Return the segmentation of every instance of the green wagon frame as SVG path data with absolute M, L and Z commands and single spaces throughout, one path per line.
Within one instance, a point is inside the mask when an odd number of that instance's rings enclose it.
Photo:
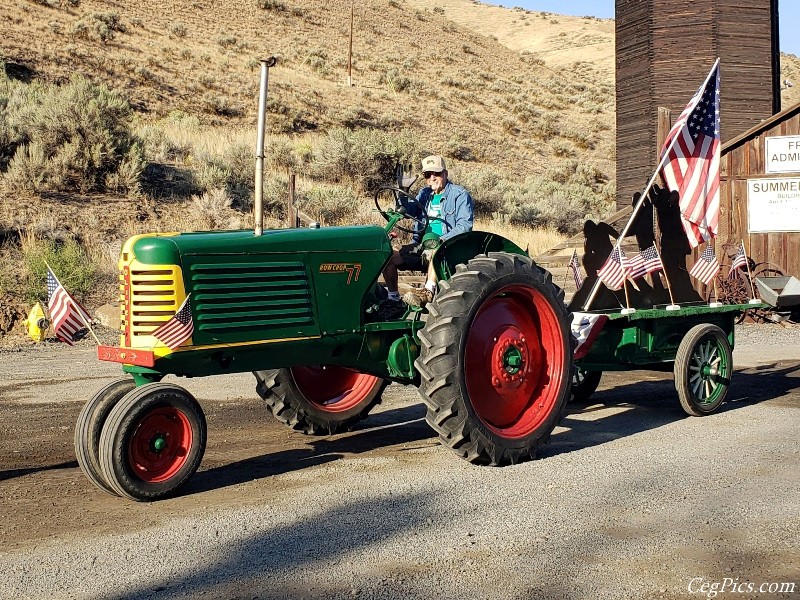
M 641 309 L 625 314 L 619 311 L 593 311 L 587 314 L 603 316 L 607 320 L 587 351 L 575 360 L 576 370 L 572 388 L 574 401 L 585 401 L 595 392 L 604 371 L 655 370 L 673 370 L 676 388 L 682 408 L 691 416 L 703 416 L 715 412 L 724 401 L 733 371 L 734 328 L 736 317 L 745 311 L 766 305 L 752 303 L 711 306 L 704 304 L 686 304 L 675 310 L 662 308 Z

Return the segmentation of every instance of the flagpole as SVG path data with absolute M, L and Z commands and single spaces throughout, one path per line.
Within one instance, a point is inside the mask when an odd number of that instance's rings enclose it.
M 630 302 L 628 288 L 627 284 L 628 280 L 627 277 L 623 282 L 623 287 L 625 294 L 626 304 L 626 308 L 621 310 L 621 314 L 629 314 L 635 312 L 636 309 L 630 307 Z
M 671 286 L 663 260 L 657 247 L 654 241 L 653 247 L 659 259 L 661 265 L 661 269 L 664 275 L 664 278 L 666 282 L 671 304 L 666 307 L 666 310 L 677 310 L 681 307 L 675 303 L 673 294 Z
M 98 346 L 102 345 L 93 330 L 91 326 L 83 317 L 82 310 L 76 310 L 75 312 L 78 316 L 82 323 L 84 324 L 95 340 Z M 58 284 L 69 296 L 72 300 L 72 296 L 66 289 L 55 274 L 55 273 L 45 259 L 45 264 L 50 273 L 51 273 Z M 48 307 L 48 316 L 50 316 L 50 320 L 52 324 L 52 315 L 50 314 L 49 299 L 48 297 L 47 309 Z
M 673 135 L 669 145 L 663 153 L 658 165 L 636 204 L 630 217 L 625 227 L 616 242 L 615 248 L 619 247 L 622 240 L 626 235 L 637 215 L 655 181 L 664 165 L 668 162 L 667 159 L 679 136 Z M 602 283 L 598 278 L 595 282 L 592 291 L 589 296 L 583 307 L 583 311 L 588 311 L 599 289 L 599 285 Z M 721 59 L 717 58 L 715 62 L 704 81 L 698 90 L 704 90 L 710 80 L 712 75 L 718 66 Z

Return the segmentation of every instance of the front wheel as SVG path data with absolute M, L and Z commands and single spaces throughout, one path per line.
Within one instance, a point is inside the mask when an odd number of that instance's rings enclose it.
M 578 367 L 574 372 L 571 386 L 572 400 L 576 402 L 583 402 L 588 400 L 595 392 L 602 378 L 602 371 L 585 371 Z
M 113 495 L 117 494 L 108 484 L 102 473 L 99 460 L 99 447 L 101 432 L 109 414 L 116 404 L 128 393 L 136 387 L 133 378 L 125 378 L 111 382 L 99 390 L 84 406 L 79 414 L 74 433 L 74 445 L 77 461 L 81 470 L 92 483 L 102 490 Z
M 100 464 L 105 480 L 117 494 L 139 501 L 154 501 L 173 495 L 195 472 L 199 466 L 206 446 L 207 428 L 203 411 L 193 396 L 181 387 L 172 384 L 151 383 L 139 387 L 125 395 L 111 411 L 102 430 L 99 449 Z
M 699 324 L 688 331 L 679 345 L 674 365 L 674 373 L 675 385 L 681 405 L 685 412 L 692 416 L 702 416 L 711 414 L 718 409 L 724 400 L 729 386 L 733 368 L 731 347 L 723 330 L 716 325 L 706 324 Z
M 295 430 L 314 435 L 334 434 L 338 431 L 347 431 L 357 422 L 363 420 L 380 401 L 383 391 L 389 382 L 381 378 L 338 366 L 323 365 L 319 366 L 301 366 L 270 371 L 253 372 L 257 379 L 256 391 L 266 403 L 271 413 L 281 422 Z
M 420 357 L 415 362 L 421 376 L 420 392 L 427 407 L 426 421 L 438 433 L 442 443 L 470 462 L 494 465 L 512 464 L 533 456 L 537 447 L 545 442 L 561 419 L 569 397 L 573 362 L 569 315 L 563 301 L 563 292 L 553 284 L 551 275 L 526 257 L 504 253 L 491 253 L 471 259 L 467 265 L 459 265 L 451 279 L 441 282 L 441 291 L 428 306 L 429 316 L 425 327 L 419 334 L 422 345 Z

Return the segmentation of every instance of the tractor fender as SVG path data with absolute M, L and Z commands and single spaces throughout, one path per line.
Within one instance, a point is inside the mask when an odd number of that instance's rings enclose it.
M 527 256 L 527 252 L 513 242 L 498 234 L 478 231 L 472 231 L 449 238 L 443 242 L 436 251 L 432 258 L 435 270 L 440 280 L 448 279 L 455 273 L 457 264 L 465 264 L 474 257 L 492 252 L 502 252 Z

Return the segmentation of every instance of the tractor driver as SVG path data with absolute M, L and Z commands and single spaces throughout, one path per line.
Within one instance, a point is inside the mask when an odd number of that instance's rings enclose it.
M 441 156 L 433 155 L 422 159 L 423 176 L 427 184 L 418 194 L 415 201 L 406 206 L 408 213 L 414 216 L 420 216 L 425 210 L 430 218 L 427 227 L 423 231 L 421 223 L 414 222 L 412 242 L 395 251 L 383 271 L 388 293 L 388 299 L 397 302 L 401 299 L 398 292 L 398 270 L 415 270 L 422 271 L 427 263 L 427 277 L 424 287 L 408 292 L 402 297 L 402 301 L 411 306 L 422 307 L 432 300 L 438 288 L 438 279 L 430 259 L 436 249 L 423 248 L 422 242 L 426 234 L 437 234 L 441 242 L 455 236 L 472 230 L 474 214 L 473 201 L 468 191 L 464 188 L 449 181 L 445 161 Z

